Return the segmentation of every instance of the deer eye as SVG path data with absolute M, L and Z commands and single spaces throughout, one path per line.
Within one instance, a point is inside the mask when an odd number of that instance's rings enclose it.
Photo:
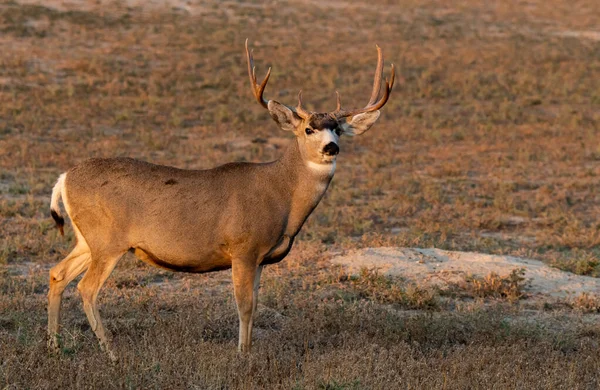
M 310 135 L 314 133 L 314 130 L 310 128 L 306 128 L 305 131 L 306 135 Z
M 335 132 L 337 136 L 341 136 L 342 132 L 342 129 L 339 127 L 338 127 L 333 131 Z

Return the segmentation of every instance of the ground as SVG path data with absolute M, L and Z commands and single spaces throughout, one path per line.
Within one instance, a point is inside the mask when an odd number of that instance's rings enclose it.
M 507 256 L 492 255 L 473 252 L 447 251 L 435 248 L 410 248 L 378 247 L 352 251 L 343 256 L 336 256 L 330 261 L 335 265 L 342 265 L 344 269 L 354 275 L 359 275 L 363 269 L 374 270 L 383 275 L 390 276 L 397 276 L 418 285 L 436 287 L 443 290 L 456 287 L 466 280 L 490 277 L 495 274 L 499 278 L 513 273 L 522 279 L 519 292 L 533 299 L 539 299 L 546 301 L 551 298 L 567 298 L 584 294 L 595 296 L 600 294 L 600 278 L 578 275 L 557 269 L 537 260 Z
M 465 275 L 445 290 L 402 275 L 391 276 L 371 267 L 351 271 L 331 263 L 335 258 L 370 248 L 421 248 L 432 251 L 461 251 L 533 259 L 560 270 L 594 278 L 600 276 L 600 149 L 599 145 L 600 95 L 600 11 L 595 0 L 478 2 L 474 0 L 430 1 L 193 1 L 185 2 L 97 1 L 0 2 L 0 371 L 0 387 L 5 388 L 381 388 L 552 388 L 591 389 L 600 386 L 600 301 L 594 291 L 533 300 L 519 266 L 497 274 Z M 237 321 L 228 272 L 203 275 L 176 274 L 152 269 L 129 256 L 122 260 L 100 295 L 100 310 L 114 336 L 120 363 L 112 366 L 100 351 L 85 317 L 74 283 L 65 293 L 61 354 L 47 354 L 45 343 L 47 270 L 65 256 L 74 241 L 71 228 L 60 238 L 49 214 L 49 195 L 59 174 L 88 157 L 127 156 L 183 168 L 204 169 L 232 161 L 269 161 L 280 155 L 289 141 L 252 97 L 245 69 L 243 43 L 247 37 L 253 49 L 259 77 L 272 66 L 272 77 L 264 95 L 292 105 L 300 88 L 310 110 L 333 110 L 338 89 L 345 108 L 358 107 L 367 103 L 376 59 L 375 43 L 384 49 L 387 73 L 392 62 L 397 66 L 397 83 L 378 123 L 363 136 L 342 140 L 336 174 L 325 198 L 309 218 L 287 260 L 264 271 L 253 354 L 237 356 Z

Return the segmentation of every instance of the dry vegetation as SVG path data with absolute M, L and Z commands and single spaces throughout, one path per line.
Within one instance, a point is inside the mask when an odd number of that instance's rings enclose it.
M 450 296 L 382 277 L 372 270 L 351 278 L 326 262 L 333 253 L 359 247 L 388 245 L 432 247 L 534 257 L 571 272 L 600 277 L 600 129 L 600 44 L 590 32 L 600 24 L 600 11 L 595 0 L 478 2 L 474 0 L 438 1 L 335 1 L 219 2 L 210 0 L 185 8 L 125 6 L 122 2 L 80 2 L 80 8 L 67 9 L 2 2 L 0 10 L 0 388 L 320 388 L 324 389 L 419 388 L 548 388 L 591 389 L 600 386 L 600 335 L 598 298 L 590 295 L 524 308 L 519 274 L 466 281 L 460 293 Z M 58 236 L 49 215 L 49 192 L 59 173 L 90 156 L 126 156 L 187 168 L 206 168 L 234 160 L 266 161 L 281 155 L 286 139 L 251 97 L 243 61 L 243 41 L 250 37 L 260 73 L 274 66 L 266 96 L 291 104 L 299 88 L 314 110 L 333 110 L 337 89 L 347 107 L 367 102 L 378 43 L 397 68 L 400 80 L 377 126 L 366 135 L 342 142 L 338 170 L 328 193 L 305 226 L 289 259 L 265 271 L 254 351 L 250 357 L 236 356 L 237 320 L 227 272 L 202 276 L 173 274 L 150 269 L 129 258 L 122 261 L 99 298 L 106 325 L 113 331 L 120 364 L 112 367 L 98 350 L 74 288 L 68 289 L 64 306 L 63 354 L 51 357 L 45 350 L 47 268 L 66 254 L 73 238 L 70 228 L 65 241 Z

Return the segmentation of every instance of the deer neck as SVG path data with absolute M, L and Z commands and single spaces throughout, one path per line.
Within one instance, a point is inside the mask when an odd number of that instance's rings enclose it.
M 326 191 L 332 178 L 336 167 L 335 162 L 331 164 L 318 164 L 307 160 L 302 152 L 298 139 L 294 139 L 290 144 L 284 155 L 278 161 L 278 173 L 285 181 L 285 188 L 286 196 L 291 199 L 290 206 L 290 214 L 288 220 L 288 227 L 285 232 L 292 237 L 296 235 L 309 215 L 319 203 Z

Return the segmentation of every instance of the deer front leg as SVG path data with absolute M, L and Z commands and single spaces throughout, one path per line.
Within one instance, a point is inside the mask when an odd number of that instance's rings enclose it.
M 241 259 L 233 262 L 232 267 L 232 275 L 234 288 L 234 292 L 239 316 L 239 336 L 238 351 L 243 352 L 249 352 L 251 347 L 252 320 L 253 312 L 255 307 L 254 298 L 255 282 L 258 272 L 255 260 L 249 261 L 245 261 Z

